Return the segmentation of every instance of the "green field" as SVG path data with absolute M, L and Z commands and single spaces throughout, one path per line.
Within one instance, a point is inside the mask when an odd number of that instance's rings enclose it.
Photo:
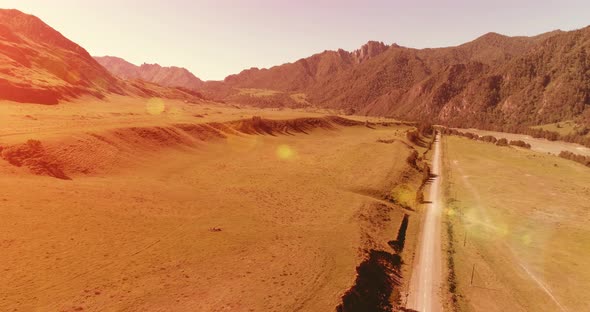
M 581 129 L 581 126 L 577 124 L 573 121 L 563 121 L 565 122 L 561 122 L 536 126 L 531 127 L 531 128 L 536 129 L 540 129 L 549 131 L 556 132 L 563 136 L 571 134 L 574 134 Z M 586 135 L 590 137 L 590 133 Z
M 455 278 L 451 276 L 449 284 L 456 285 L 455 293 L 456 305 L 461 311 L 590 311 L 590 268 L 587 264 L 590 257 L 590 230 L 587 225 L 590 220 L 590 168 L 557 157 L 512 147 L 502 147 L 457 137 L 444 137 L 443 142 L 444 153 L 445 227 L 444 231 L 447 238 L 448 263 L 454 268 Z
M 260 97 L 271 96 L 282 93 L 283 92 L 273 90 L 265 89 L 244 88 L 239 88 L 238 90 L 240 95 L 248 95 L 256 97 Z

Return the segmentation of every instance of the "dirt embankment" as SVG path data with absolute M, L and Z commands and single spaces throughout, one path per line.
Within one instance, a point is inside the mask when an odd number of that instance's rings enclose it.
M 12 146 L 5 148 L 0 147 L 0 154 L 4 160 L 8 161 L 11 164 L 18 167 L 24 166 L 29 168 L 32 173 L 38 175 L 45 175 L 61 179 L 70 179 L 64 172 L 59 160 L 47 153 L 40 141 L 36 140 L 29 140 L 25 143 L 20 145 Z
M 49 176 L 61 179 L 70 179 L 77 175 L 90 175 L 112 170 L 125 161 L 133 162 L 138 157 L 142 157 L 167 148 L 188 149 L 197 147 L 204 142 L 208 142 L 227 138 L 231 135 L 239 136 L 244 135 L 291 135 L 299 133 L 305 134 L 315 129 L 335 130 L 337 127 L 362 125 L 361 122 L 350 120 L 335 116 L 328 116 L 323 118 L 302 118 L 287 120 L 271 120 L 258 117 L 222 123 L 176 124 L 164 127 L 135 127 L 121 128 L 97 132 L 91 132 L 83 133 L 74 137 L 61 138 L 46 141 L 32 140 L 19 144 L 4 146 L 0 146 L 0 157 L 13 166 L 27 168 L 35 175 Z
M 408 236 L 408 230 L 410 223 L 410 214 L 414 214 L 424 187 L 431 177 L 429 168 L 423 158 L 432 146 L 429 139 L 420 135 L 414 137 L 413 132 L 409 131 L 407 138 L 410 143 L 405 145 L 413 151 L 406 160 L 407 168 L 402 175 L 398 177 L 392 185 L 392 189 L 382 196 L 369 194 L 387 201 L 390 205 L 376 204 L 369 208 L 366 213 L 360 215 L 364 249 L 364 261 L 356 268 L 357 276 L 354 284 L 342 297 L 342 303 L 336 307 L 336 312 L 349 312 L 372 311 L 387 312 L 402 309 L 402 290 L 404 286 L 403 277 L 404 273 L 409 273 L 401 267 L 406 262 L 411 263 L 412 251 L 404 252 Z M 402 220 L 395 225 L 391 222 L 391 215 L 397 215 L 397 220 Z M 426 148 L 421 157 L 415 148 Z M 410 235 L 410 249 L 414 248 L 414 239 Z M 385 234 L 375 234 L 376 229 L 381 229 Z M 386 140 L 381 140 L 382 143 L 393 143 Z M 395 237 L 390 233 L 396 233 Z

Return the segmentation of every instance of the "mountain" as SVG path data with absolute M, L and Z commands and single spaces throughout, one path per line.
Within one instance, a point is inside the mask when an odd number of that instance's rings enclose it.
M 184 68 L 144 64 L 139 67 L 118 58 L 108 57 L 98 58 L 106 69 L 82 48 L 33 16 L 14 10 L 0 10 L 0 100 L 53 104 L 86 94 L 101 97 L 112 93 L 148 97 L 158 96 L 185 99 L 201 98 L 200 89 L 211 98 L 263 107 L 289 106 L 294 107 L 316 106 L 350 113 L 393 117 L 410 120 L 427 120 L 448 125 L 500 129 L 508 127 L 536 125 L 571 120 L 590 125 L 590 27 L 568 32 L 555 31 L 532 37 L 510 37 L 495 33 L 488 33 L 470 42 L 455 47 L 416 49 L 370 41 L 355 51 L 325 51 L 300 60 L 266 69 L 252 68 L 218 82 L 203 82 Z
M 157 64 L 144 64 L 137 66 L 121 58 L 108 56 L 102 57 L 94 57 L 95 60 L 116 76 L 126 80 L 133 79 L 140 79 L 146 81 L 155 83 L 163 86 L 174 87 L 181 87 L 192 90 L 200 90 L 203 86 L 204 82 L 185 68 L 175 67 L 163 67 Z
M 85 95 L 89 95 L 102 98 L 109 94 L 133 95 L 147 97 L 159 96 L 190 100 L 200 97 L 200 94 L 187 90 L 175 88 L 167 88 L 154 84 L 135 81 L 128 82 L 115 77 L 96 61 L 90 55 L 85 49 L 68 39 L 35 16 L 25 14 L 17 10 L 0 9 L 0 100 L 8 100 L 25 103 L 56 104 L 64 100 L 69 100 Z
M 370 41 L 358 50 L 352 52 L 348 52 L 341 49 L 337 51 L 325 51 L 307 58 L 301 59 L 293 63 L 289 63 L 267 69 L 252 68 L 235 75 L 228 76 L 224 81 L 225 84 L 234 88 L 253 88 L 270 89 L 280 91 L 294 91 L 303 90 L 310 87 L 317 82 L 332 77 L 357 66 L 373 58 L 390 48 L 381 42 Z
M 589 27 L 568 32 L 555 31 L 532 37 L 510 37 L 495 33 L 488 33 L 470 42 L 454 47 L 427 49 L 417 49 L 371 42 L 356 51 L 326 51 L 297 61 L 266 69 L 252 69 L 227 77 L 224 82 L 208 85 L 204 89 L 231 100 L 235 99 L 236 90 L 267 90 L 263 94 L 283 93 L 289 95 L 297 94 L 305 97 L 307 105 L 329 108 L 352 113 L 394 117 L 413 120 L 425 119 L 453 125 L 497 128 L 501 125 L 527 125 L 548 123 L 590 116 L 590 90 Z M 286 100 L 285 95 L 270 102 L 266 96 L 260 105 L 292 106 L 295 102 Z M 256 97 L 245 97 L 247 103 L 256 105 Z
M 47 104 L 55 104 L 61 99 L 65 99 L 84 94 L 92 94 L 99 97 L 108 92 L 123 93 L 122 85 L 90 56 L 86 50 L 69 40 L 34 16 L 25 14 L 16 10 L 0 10 L 0 99 L 5 99 L 22 102 L 31 102 Z
M 414 119 L 431 118 L 451 125 L 484 127 L 502 129 L 512 125 L 536 125 L 580 118 L 590 113 L 590 26 L 576 31 L 566 32 L 557 32 L 532 38 L 536 41 L 532 46 L 502 62 L 484 68 L 473 63 L 456 64 L 418 84 L 400 98 L 380 98 L 381 105 L 388 108 L 388 113 Z

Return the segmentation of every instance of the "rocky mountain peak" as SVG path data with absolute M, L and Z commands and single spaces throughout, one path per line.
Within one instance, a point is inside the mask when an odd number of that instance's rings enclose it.
M 361 63 L 382 53 L 390 47 L 382 42 L 374 41 L 369 41 L 358 49 L 352 52 L 352 56 L 357 64 Z

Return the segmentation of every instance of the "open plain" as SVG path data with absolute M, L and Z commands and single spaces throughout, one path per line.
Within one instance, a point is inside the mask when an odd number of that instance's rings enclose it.
M 446 218 L 445 232 L 448 243 L 446 247 L 448 266 L 454 275 L 449 277 L 451 293 L 460 311 L 585 311 L 589 309 L 590 271 L 587 266 L 590 248 L 589 231 L 587 225 L 589 221 L 590 176 L 587 167 L 556 156 L 515 147 L 499 147 L 491 144 L 448 135 L 443 141 L 444 150 Z
M 108 102 L 68 103 L 57 106 L 44 106 L 3 103 L 0 172 L 1 283 L 0 311 L 115 311 L 138 310 L 163 311 L 173 306 L 178 311 L 315 311 L 335 309 L 348 289 L 354 286 L 357 267 L 371 249 L 393 252 L 387 242 L 393 240 L 405 214 L 414 213 L 383 199 L 401 181 L 413 181 L 418 172 L 406 160 L 414 149 L 404 136 L 409 126 L 392 124 L 372 125 L 306 112 L 257 110 L 258 120 L 246 109 L 221 107 L 207 102 L 195 104 L 157 99 L 120 98 Z M 296 120 L 290 123 L 272 122 L 268 120 Z M 407 244 L 411 250 L 414 238 L 409 237 Z

